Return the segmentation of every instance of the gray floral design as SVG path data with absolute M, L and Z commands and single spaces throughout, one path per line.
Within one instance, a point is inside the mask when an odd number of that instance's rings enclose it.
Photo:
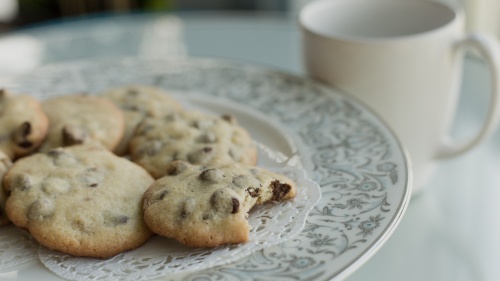
M 70 92 L 97 92 L 109 87 L 132 83 L 153 85 L 184 93 L 200 93 L 229 100 L 246 106 L 261 113 L 268 120 L 278 123 L 291 137 L 292 146 L 296 148 L 294 155 L 287 155 L 298 159 L 311 178 L 320 184 L 323 198 L 310 214 L 303 230 L 300 234 L 280 245 L 267 248 L 234 263 L 184 275 L 166 276 L 169 280 L 253 280 L 257 279 L 276 280 L 326 280 L 342 278 L 356 266 L 366 259 L 396 226 L 407 205 L 409 196 L 409 180 L 406 159 L 398 142 L 386 126 L 367 109 L 348 96 L 310 80 L 263 68 L 204 59 L 157 60 L 136 59 L 119 60 L 81 63 L 77 65 L 49 67 L 38 72 L 12 80 L 4 79 L 2 85 L 11 86 L 16 92 L 64 94 Z
M 380 225 L 380 221 L 384 219 L 384 218 L 383 216 L 382 218 L 380 214 L 374 217 L 372 216 L 367 220 L 363 221 L 359 223 L 358 228 L 362 231 L 357 234 L 358 235 L 362 235 L 363 237 L 367 237 L 367 236 L 372 234 L 374 229 L 378 228 Z

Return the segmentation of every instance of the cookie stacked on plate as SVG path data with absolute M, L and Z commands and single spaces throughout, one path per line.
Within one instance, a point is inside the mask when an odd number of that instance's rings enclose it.
M 0 175 L 3 179 L 0 195 L 0 224 L 12 223 L 28 231 L 42 245 L 71 255 L 104 258 L 139 247 L 155 234 L 173 238 L 187 245 L 197 247 L 215 247 L 220 245 L 247 241 L 250 228 L 247 218 L 249 210 L 256 204 L 293 198 L 296 192 L 295 184 L 286 177 L 255 166 L 257 161 L 257 152 L 249 133 L 239 125 L 234 117 L 227 115 L 215 116 L 199 112 L 184 110 L 180 103 L 161 89 L 147 86 L 128 86 L 109 90 L 98 95 L 71 94 L 40 101 L 26 95 L 13 95 L 4 90 L 0 92 Z

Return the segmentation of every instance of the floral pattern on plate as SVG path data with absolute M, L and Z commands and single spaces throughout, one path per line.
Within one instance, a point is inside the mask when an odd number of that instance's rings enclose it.
M 240 103 L 262 113 L 267 120 L 277 123 L 291 137 L 291 157 L 299 161 L 310 177 L 321 185 L 322 199 L 309 215 L 303 231 L 292 239 L 277 246 L 267 248 L 228 265 L 220 266 L 185 275 L 167 276 L 173 280 L 253 280 L 259 278 L 283 280 L 319 280 L 342 279 L 362 264 L 385 242 L 397 225 L 407 206 L 410 195 L 410 176 L 407 160 L 397 139 L 382 121 L 372 112 L 353 98 L 337 90 L 308 79 L 291 75 L 260 67 L 207 59 L 177 59 L 166 60 L 144 59 L 124 59 L 108 61 L 74 63 L 45 68 L 32 74 L 2 81 L 4 85 L 11 85 L 17 92 L 38 93 L 65 94 L 69 92 L 100 91 L 109 87 L 132 83 L 153 85 L 185 93 L 199 93 Z

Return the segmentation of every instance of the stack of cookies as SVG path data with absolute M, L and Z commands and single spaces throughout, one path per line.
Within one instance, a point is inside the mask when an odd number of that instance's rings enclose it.
M 175 239 L 186 245 L 196 247 L 211 247 L 248 241 L 250 226 L 247 219 L 249 210 L 256 204 L 293 198 L 296 192 L 296 185 L 285 176 L 257 167 L 257 150 L 248 132 L 238 124 L 235 118 L 229 115 L 215 116 L 199 112 L 184 110 L 181 104 L 161 89 L 145 86 L 129 86 L 111 89 L 98 95 L 65 95 L 42 101 L 26 95 L 12 95 L 4 90 L 0 91 L 0 179 L 0 224 L 5 225 L 10 221 L 15 225 L 26 230 L 42 245 L 71 255 L 100 258 L 109 258 L 119 253 L 139 247 L 155 234 Z

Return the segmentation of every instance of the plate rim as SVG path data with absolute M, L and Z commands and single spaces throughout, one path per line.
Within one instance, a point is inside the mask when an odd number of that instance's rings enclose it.
M 392 129 L 383 118 L 369 106 L 358 98 L 340 89 L 311 78 L 263 65 L 229 59 L 197 57 L 162 58 L 140 57 L 122 57 L 118 58 L 75 60 L 62 62 L 40 66 L 33 70 L 26 73 L 7 76 L 0 78 L 0 83 L 7 81 L 14 80 L 52 69 L 69 68 L 92 66 L 105 63 L 118 63 L 129 62 L 138 63 L 152 61 L 160 61 L 170 63 L 177 62 L 200 63 L 204 63 L 249 69 L 271 72 L 284 76 L 305 81 L 318 85 L 340 95 L 347 100 L 357 105 L 367 111 L 381 124 L 391 137 L 404 161 L 406 181 L 404 184 L 405 190 L 401 201 L 399 202 L 393 217 L 376 239 L 371 243 L 365 247 L 363 251 L 343 267 L 336 270 L 331 274 L 325 274 L 321 280 L 342 280 L 346 278 L 369 260 L 389 239 L 403 218 L 410 201 L 413 182 L 413 176 L 410 156 L 401 141 Z M 290 135 L 294 136 L 297 134 L 287 131 Z

